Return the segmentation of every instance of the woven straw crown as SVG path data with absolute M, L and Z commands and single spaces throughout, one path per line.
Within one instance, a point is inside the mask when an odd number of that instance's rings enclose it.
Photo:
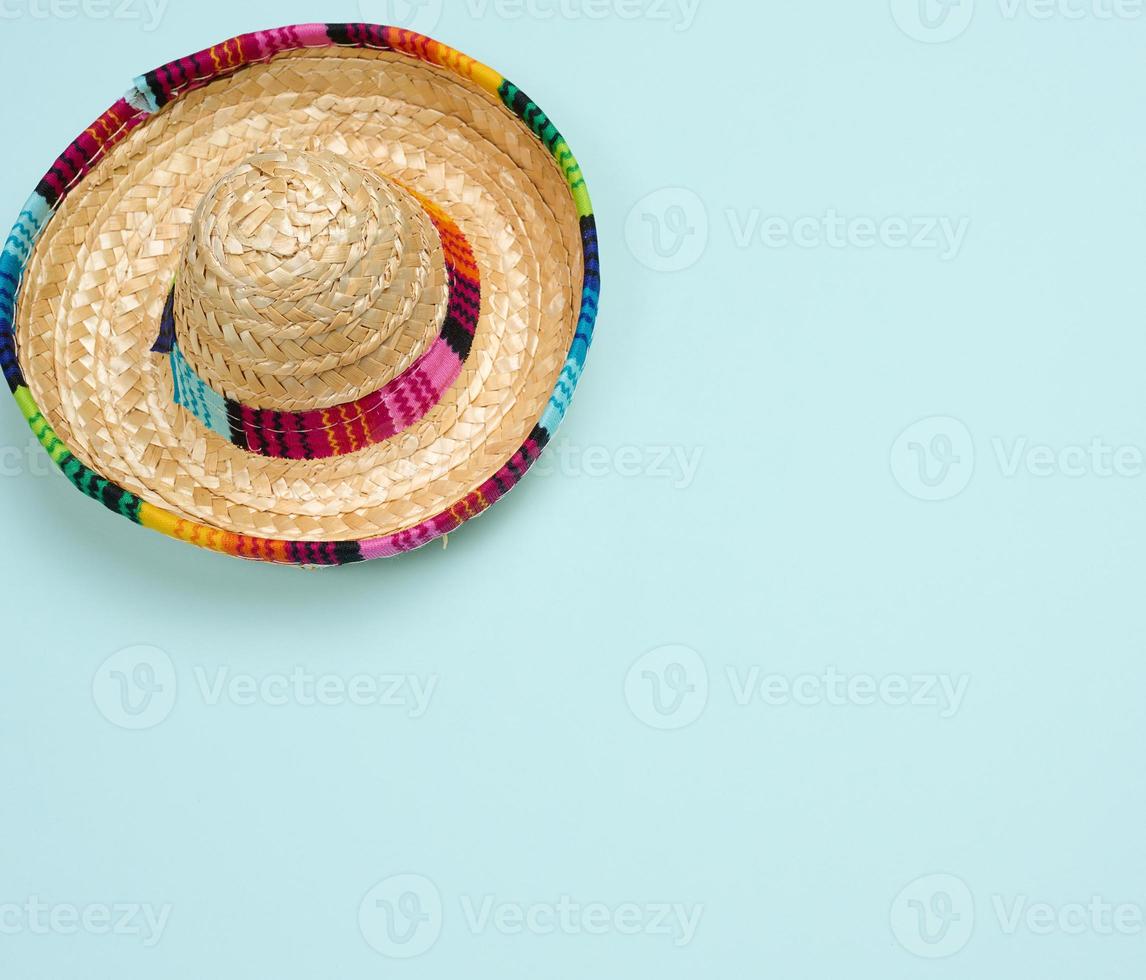
M 227 397 L 276 410 L 323 408 L 366 395 L 391 380 L 427 349 L 440 331 L 447 301 L 446 272 L 440 243 L 428 216 L 411 195 L 381 176 L 330 153 L 278 151 L 254 155 L 219 179 L 197 207 L 176 281 L 174 310 L 182 352 L 200 376 Z

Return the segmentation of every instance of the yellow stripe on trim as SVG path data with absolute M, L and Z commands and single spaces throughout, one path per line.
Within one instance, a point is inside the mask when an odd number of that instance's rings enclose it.
M 499 72 L 475 60 L 470 70 L 470 79 L 495 96 L 500 96 L 499 90 L 505 80 Z
M 175 530 L 180 518 L 170 512 L 144 501 L 139 507 L 139 523 L 146 528 L 174 537 L 179 537 Z

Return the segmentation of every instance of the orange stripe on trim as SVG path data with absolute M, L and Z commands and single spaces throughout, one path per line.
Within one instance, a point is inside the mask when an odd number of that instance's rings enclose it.
M 349 447 L 350 452 L 356 451 L 358 447 L 351 423 L 352 421 L 351 417 L 347 415 L 346 410 L 344 405 L 339 405 L 339 411 L 340 419 L 342 422 L 342 427 L 345 432 Z
M 334 436 L 329 410 L 323 410 L 322 415 L 323 426 L 327 437 L 328 442 L 334 454 L 338 455 L 338 447 L 337 442 Z

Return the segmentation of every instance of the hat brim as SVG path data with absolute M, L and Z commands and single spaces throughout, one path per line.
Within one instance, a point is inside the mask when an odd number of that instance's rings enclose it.
M 495 71 L 419 34 L 372 25 L 306 25 L 238 37 L 150 73 L 73 143 L 37 188 L 0 257 L 0 356 L 9 385 L 38 439 L 79 489 L 135 522 L 190 542 L 241 557 L 301 564 L 339 564 L 409 551 L 455 529 L 505 495 L 537 458 L 565 413 L 592 336 L 600 283 L 595 223 L 581 171 L 563 138 L 537 106 Z M 482 307 L 474 345 L 461 376 L 417 425 L 355 452 L 320 460 L 264 458 L 222 440 L 174 401 L 166 360 L 149 353 L 195 204 L 219 174 L 269 145 L 317 143 L 407 184 L 448 212 L 471 242 L 482 276 Z

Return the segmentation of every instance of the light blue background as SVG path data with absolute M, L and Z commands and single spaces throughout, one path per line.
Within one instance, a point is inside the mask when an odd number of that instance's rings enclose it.
M 22 459 L 29 435 L 14 406 L 0 412 L 5 514 L 3 681 L 0 685 L 0 903 L 170 903 L 170 924 L 154 949 L 130 935 L 0 933 L 0 976 L 16 978 L 299 977 L 680 978 L 1139 977 L 1146 936 L 1005 932 L 993 903 L 1146 903 L 1143 793 L 1146 476 L 1004 465 L 1014 445 L 1146 447 L 1143 308 L 1143 19 L 1033 18 L 981 0 L 966 33 L 941 45 L 910 38 L 886 0 L 826 3 L 700 1 L 693 24 L 642 16 L 506 16 L 448 0 L 435 36 L 495 66 L 536 98 L 562 128 L 588 175 L 602 234 L 604 293 L 597 343 L 558 444 L 567 454 L 449 542 L 400 559 L 311 574 L 223 559 L 128 525 Z M 143 70 L 241 32 L 298 21 L 362 19 L 358 3 L 171 1 L 155 31 L 124 18 L 36 19 L 23 0 L 7 0 L 1 31 L 6 214 L 14 215 L 53 157 Z M 704 907 L 696 937 L 680 948 L 666 935 L 472 933 L 460 903 L 507 902 L 685 903 Z M 314 675 L 414 674 L 438 683 L 424 716 L 395 707 L 208 704 L 195 673 L 268 676 L 300 667 Z M 951 718 L 934 706 L 737 703 L 726 668 L 770 674 L 969 677 L 967 695 Z M 920 248 L 738 245 L 733 231 L 754 214 L 790 222 L 832 210 L 849 217 L 970 220 L 966 241 L 951 261 Z M 359 903 L 377 883 L 407 872 L 432 882 L 443 902 L 440 939 L 418 959 L 394 960 L 373 950 L 358 925 Z M 149 730 L 127 731 L 108 718 L 107 658 L 143 643 L 170 657 L 179 689 L 170 715 Z M 965 881 L 975 906 L 948 890 L 971 940 L 942 961 L 914 955 L 943 948 L 911 936 L 900 890 L 935 872 Z M 693 724 L 666 732 L 649 727 L 639 658 L 668 644 L 694 688 L 707 671 L 708 699 Z M 638 202 L 670 186 L 697 260 L 674 273 L 650 270 L 652 221 Z M 702 454 L 691 481 L 652 465 L 663 449 Z M 921 502 L 914 464 L 929 478 L 952 470 L 951 499 Z

